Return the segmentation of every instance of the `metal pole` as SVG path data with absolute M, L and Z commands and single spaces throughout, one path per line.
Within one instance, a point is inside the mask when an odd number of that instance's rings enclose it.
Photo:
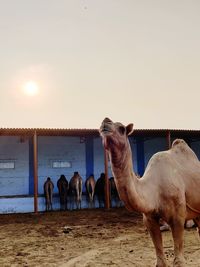
M 104 158 L 105 174 L 105 209 L 109 209 L 110 207 L 110 194 L 109 185 L 108 170 L 108 155 L 106 150 L 104 147 Z
M 171 135 L 170 131 L 167 131 L 167 148 L 170 149 L 171 147 Z
M 35 130 L 33 138 L 33 165 L 34 171 L 33 169 L 34 175 L 34 212 L 37 213 L 38 211 L 38 158 L 37 141 L 37 134 Z

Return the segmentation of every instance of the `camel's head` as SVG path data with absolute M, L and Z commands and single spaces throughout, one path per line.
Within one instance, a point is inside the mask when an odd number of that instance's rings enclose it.
M 105 118 L 102 123 L 99 131 L 102 138 L 104 147 L 108 150 L 112 150 L 112 148 L 123 149 L 124 147 L 127 143 L 127 136 L 131 134 L 133 130 L 133 124 L 128 124 L 130 125 L 125 126 L 121 123 L 117 122 L 116 123 L 112 122 L 109 118 Z

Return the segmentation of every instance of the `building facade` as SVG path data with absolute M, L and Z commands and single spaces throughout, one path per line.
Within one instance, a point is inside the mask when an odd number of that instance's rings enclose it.
M 43 185 L 47 177 L 51 177 L 54 184 L 53 209 L 59 209 L 59 204 L 57 182 L 61 174 L 64 174 L 69 182 L 75 171 L 78 171 L 84 182 L 90 174 L 94 174 L 96 181 L 102 172 L 105 172 L 104 151 L 99 133 L 97 129 L 91 130 L 47 129 L 0 129 L 0 213 L 31 212 L 45 210 L 45 202 L 43 193 Z M 154 153 L 168 149 L 175 138 L 182 138 L 187 142 L 200 159 L 200 131 L 174 130 L 135 130 L 129 138 L 133 154 L 133 164 L 135 172 L 141 176 L 143 175 L 146 166 L 149 160 Z M 87 209 L 88 205 L 85 199 L 85 186 L 83 186 L 83 198 L 82 207 Z M 110 165 L 108 164 L 108 177 L 112 176 Z

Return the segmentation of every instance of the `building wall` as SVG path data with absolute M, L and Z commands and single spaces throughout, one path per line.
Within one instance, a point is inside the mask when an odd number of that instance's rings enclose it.
M 75 171 L 78 171 L 81 177 L 85 180 L 86 174 L 86 170 L 85 153 L 86 155 L 85 146 L 85 142 L 80 141 L 80 137 L 49 137 L 43 136 L 45 137 L 38 137 L 38 188 L 39 194 L 43 194 L 43 185 L 47 177 L 50 176 L 54 184 L 54 192 L 56 193 L 58 192 L 57 185 L 57 181 L 62 173 L 65 175 L 68 181 L 70 180 L 73 175 Z M 52 165 L 53 161 L 59 161 L 61 160 L 69 161 L 71 164 L 71 168 L 53 168 Z
M 0 160 L 10 160 L 15 162 L 15 169 L 0 169 L 0 213 L 29 212 L 33 212 L 34 209 L 33 204 L 33 180 L 33 159 L 32 154 L 33 152 L 32 139 L 27 139 L 22 142 L 20 141 L 20 137 L 12 137 L 0 137 Z M 48 175 L 52 179 L 54 186 L 53 209 L 59 209 L 59 204 L 57 182 L 61 174 L 64 174 L 69 181 L 73 174 L 77 170 L 85 182 L 86 176 L 86 149 L 87 145 L 84 139 L 80 139 L 80 137 L 51 137 L 45 136 L 43 137 L 38 137 L 38 193 L 43 195 L 43 185 Z M 71 163 L 71 168 L 53 168 L 52 165 L 53 161 L 67 161 Z M 41 211 L 45 210 L 45 204 L 44 197 L 38 196 L 38 210 Z M 87 207 L 84 195 L 83 200 L 82 207 L 85 208 Z M 4 198 L 2 196 L 15 196 L 19 195 L 27 195 L 25 196 Z
M 190 145 L 193 150 L 196 154 L 199 160 L 200 160 L 200 142 L 199 141 L 197 142 L 191 142 Z
M 145 169 L 150 159 L 155 153 L 169 149 L 167 147 L 167 143 L 166 138 L 162 137 L 164 138 L 154 138 L 148 139 L 144 141 L 144 155 Z
M 137 140 L 133 137 L 129 137 L 129 140 L 131 148 L 132 153 L 132 157 L 134 172 L 137 173 L 138 173 L 138 166 L 137 151 Z
M 28 140 L 21 140 L 20 137 L 8 136 L 9 137 L 0 136 L 0 161 L 14 161 L 15 165 L 15 169 L 0 169 L 0 196 L 13 195 L 17 195 L 28 194 L 29 190 L 29 149 Z
M 30 196 L 25 196 L 27 197 L 14 197 L 4 198 L 0 198 L 0 214 L 4 213 L 21 213 L 34 212 L 34 198 Z M 45 211 L 45 201 L 44 197 L 39 196 L 38 199 L 38 211 Z M 54 196 L 53 199 L 53 209 L 55 210 L 59 209 L 59 198 L 56 196 Z

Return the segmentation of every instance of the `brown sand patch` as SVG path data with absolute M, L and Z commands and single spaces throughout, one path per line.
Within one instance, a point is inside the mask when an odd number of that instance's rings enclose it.
M 15 266 L 40 267 L 46 266 L 78 267 L 129 266 L 134 266 L 138 267 L 142 266 L 149 267 L 155 266 L 155 252 L 150 238 L 143 225 L 142 216 L 137 213 L 130 214 L 123 208 L 106 211 L 100 209 L 75 211 L 42 213 L 37 215 L 29 214 L 0 215 L 0 266 L 5 267 Z M 194 228 L 189 230 L 185 230 L 185 256 L 188 267 L 200 267 L 200 243 L 198 235 Z M 166 257 L 170 266 L 172 266 L 173 256 L 173 245 L 171 232 L 163 232 L 164 245 Z

